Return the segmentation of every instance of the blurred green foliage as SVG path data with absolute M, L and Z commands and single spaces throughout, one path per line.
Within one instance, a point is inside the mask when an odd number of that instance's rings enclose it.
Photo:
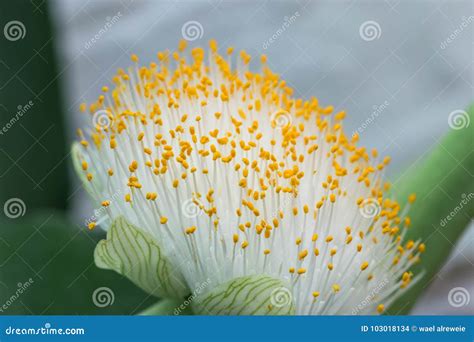
M 469 126 L 456 130 L 452 130 L 440 142 L 427 158 L 409 168 L 396 183 L 394 191 L 402 207 L 406 204 L 409 194 L 413 192 L 417 193 L 417 200 L 412 206 L 408 214 L 412 221 L 412 226 L 408 231 L 406 239 L 421 240 L 426 246 L 426 251 L 422 256 L 421 263 L 414 268 L 414 275 L 423 273 L 423 277 L 402 296 L 388 311 L 392 314 L 406 314 L 413 306 L 416 300 L 436 277 L 437 273 L 447 259 L 457 241 L 474 216 L 474 200 L 466 200 L 467 204 L 461 203 L 470 194 L 474 193 L 474 124 L 474 105 L 467 110 L 471 122 Z M 448 222 L 441 221 L 457 208 L 459 209 Z
M 137 313 L 157 300 L 145 293 L 126 279 L 114 272 L 101 270 L 94 265 L 93 254 L 95 246 L 100 239 L 104 238 L 103 234 L 88 231 L 85 227 L 79 227 L 70 223 L 61 212 L 50 210 L 42 211 L 23 219 L 9 219 L 1 221 L 0 250 L 0 307 L 11 302 L 0 314 L 43 314 L 54 315 L 67 314 L 71 315 L 80 314 L 120 314 L 124 315 Z M 103 307 L 94 305 L 93 294 L 98 287 L 107 287 L 112 291 L 114 299 L 113 304 Z M 18 288 L 18 283 L 27 283 L 31 277 L 34 283 L 16 299 L 11 300 Z
M 0 43 L 0 131 L 0 204 L 13 197 L 21 198 L 26 204 L 29 210 L 40 207 L 65 209 L 69 192 L 69 185 L 67 172 L 69 148 L 66 144 L 60 85 L 61 72 L 56 62 L 51 24 L 45 2 L 37 5 L 29 1 L 0 1 L 0 22 L 2 29 Z M 23 23 L 24 31 L 19 25 L 16 34 L 24 33 L 24 38 L 12 41 L 6 38 L 2 28 L 13 20 Z M 22 116 L 17 116 L 17 111 L 24 112 Z M 12 37 L 16 37 L 12 28 Z

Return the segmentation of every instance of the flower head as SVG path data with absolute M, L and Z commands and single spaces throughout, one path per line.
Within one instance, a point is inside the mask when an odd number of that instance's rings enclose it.
M 162 296 L 184 296 L 206 282 L 195 307 L 206 313 L 256 313 L 341 314 L 382 312 L 412 281 L 413 276 L 409 269 L 425 246 L 412 241 L 403 242 L 403 235 L 410 222 L 397 202 L 387 197 L 388 185 L 383 183 L 382 174 L 390 159 L 379 157 L 376 150 L 369 151 L 357 145 L 358 135 L 347 137 L 343 131 L 344 111 L 335 112 L 333 107 L 321 105 L 315 97 L 308 100 L 293 98 L 293 89 L 267 66 L 266 56 L 261 56 L 259 72 L 250 72 L 251 57 L 243 50 L 236 59 L 230 47 L 224 56 L 218 54 L 216 42 L 211 41 L 208 55 L 199 47 L 186 54 L 186 42 L 181 42 L 176 52 L 158 52 L 158 61 L 141 67 L 136 56 L 132 55 L 133 66 L 126 71 L 120 69 L 113 79 L 114 89 L 104 87 L 102 95 L 89 106 L 91 125 L 84 131 L 78 130 L 80 141 L 74 149 L 76 167 L 93 199 L 103 207 L 112 222 L 108 238 L 96 248 L 96 263 L 101 267 L 115 269 L 151 293 Z M 221 292 L 241 288 L 254 296 L 247 304 L 235 292 L 235 296 L 242 305 L 214 302 Z M 282 294 L 291 304 L 279 311 Z M 118 191 L 123 198 L 110 200 Z M 256 299 L 265 294 L 261 302 Z

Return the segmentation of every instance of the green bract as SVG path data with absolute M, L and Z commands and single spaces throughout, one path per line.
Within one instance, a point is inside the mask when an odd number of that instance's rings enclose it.
M 236 278 L 224 284 L 218 286 L 208 293 L 202 296 L 198 296 L 193 303 L 194 312 L 205 315 L 292 315 L 295 311 L 295 306 L 293 301 L 291 292 L 281 280 L 264 275 L 255 275 Z
M 156 240 L 146 233 L 129 223 L 122 217 L 118 217 L 112 223 L 107 233 L 107 239 L 99 242 L 95 250 L 95 263 L 100 268 L 113 270 L 127 277 L 138 286 L 147 292 L 159 297 L 166 297 L 183 298 L 190 292 L 183 277 L 179 271 L 173 267 L 160 248 Z

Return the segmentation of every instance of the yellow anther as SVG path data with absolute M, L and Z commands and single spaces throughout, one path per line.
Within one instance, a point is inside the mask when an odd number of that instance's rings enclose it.
M 426 248 L 425 244 L 423 243 L 421 243 L 418 247 L 418 251 L 421 253 L 425 252 Z
M 340 289 L 341 289 L 339 284 L 334 284 L 332 287 L 332 288 L 335 294 L 336 293 L 340 291 Z
M 160 223 L 162 224 L 166 224 L 168 222 L 168 218 L 164 216 L 163 215 L 160 219 Z
M 192 234 L 196 231 L 197 227 L 196 226 L 192 226 L 188 228 L 185 231 L 186 234 L 188 235 Z
M 89 230 L 93 230 L 96 226 L 96 222 L 91 222 L 88 224 L 88 228 Z
M 362 266 L 360 267 L 362 271 L 366 270 L 368 268 L 369 264 L 368 262 L 364 262 L 360 265 Z
M 308 254 L 308 250 L 304 249 L 306 250 L 301 251 L 298 256 L 299 261 L 300 260 L 303 260 Z

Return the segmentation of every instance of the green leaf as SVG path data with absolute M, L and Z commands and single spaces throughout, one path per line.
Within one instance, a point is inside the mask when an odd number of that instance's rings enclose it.
M 100 241 L 95 250 L 95 261 L 97 266 L 101 268 L 113 270 L 125 276 L 145 291 L 158 297 L 164 297 L 183 298 L 190 292 L 180 271 L 171 264 L 160 248 L 157 241 L 147 233 L 127 222 L 125 218 L 119 216 L 112 223 L 107 233 L 107 240 Z
M 426 288 L 436 275 L 464 230 L 472 219 L 474 214 L 474 111 L 474 105 L 468 111 L 467 115 L 461 114 L 463 120 L 457 128 L 451 130 L 426 159 L 410 168 L 400 179 L 395 182 L 395 194 L 402 206 L 406 205 L 408 195 L 414 191 L 417 195 L 417 200 L 412 205 L 408 214 L 411 218 L 412 226 L 408 231 L 406 239 L 421 240 L 426 246 L 426 252 L 422 254 L 421 261 L 414 269 L 414 273 L 418 274 L 424 272 L 424 276 L 394 303 L 388 312 L 392 314 L 405 314 L 410 310 L 417 298 Z
M 98 229 L 92 232 L 86 228 L 76 226 L 67 220 L 63 213 L 49 210 L 44 212 L 32 213 L 25 219 L 4 219 L 0 216 L 0 315 L 34 314 L 55 315 L 95 315 L 116 314 L 127 315 L 134 314 L 155 303 L 156 299 L 138 288 L 126 278 L 114 272 L 105 272 L 94 265 L 93 255 L 96 244 L 105 235 Z M 105 301 L 107 292 L 112 300 Z
M 29 210 L 48 207 L 62 209 L 67 208 L 69 187 L 68 170 L 68 147 L 66 143 L 61 95 L 59 83 L 61 74 L 56 61 L 54 41 L 46 2 L 18 1 L 13 5 L 0 0 L 0 19 L 2 31 L 0 42 L 0 180 L 0 204 L 11 198 L 21 198 L 26 204 Z M 11 33 L 4 34 L 4 29 Z
M 255 275 L 236 278 L 224 284 L 219 285 L 211 291 L 203 295 L 197 295 L 192 302 L 194 313 L 205 315 L 294 315 L 295 308 L 291 292 L 283 281 L 264 275 Z

